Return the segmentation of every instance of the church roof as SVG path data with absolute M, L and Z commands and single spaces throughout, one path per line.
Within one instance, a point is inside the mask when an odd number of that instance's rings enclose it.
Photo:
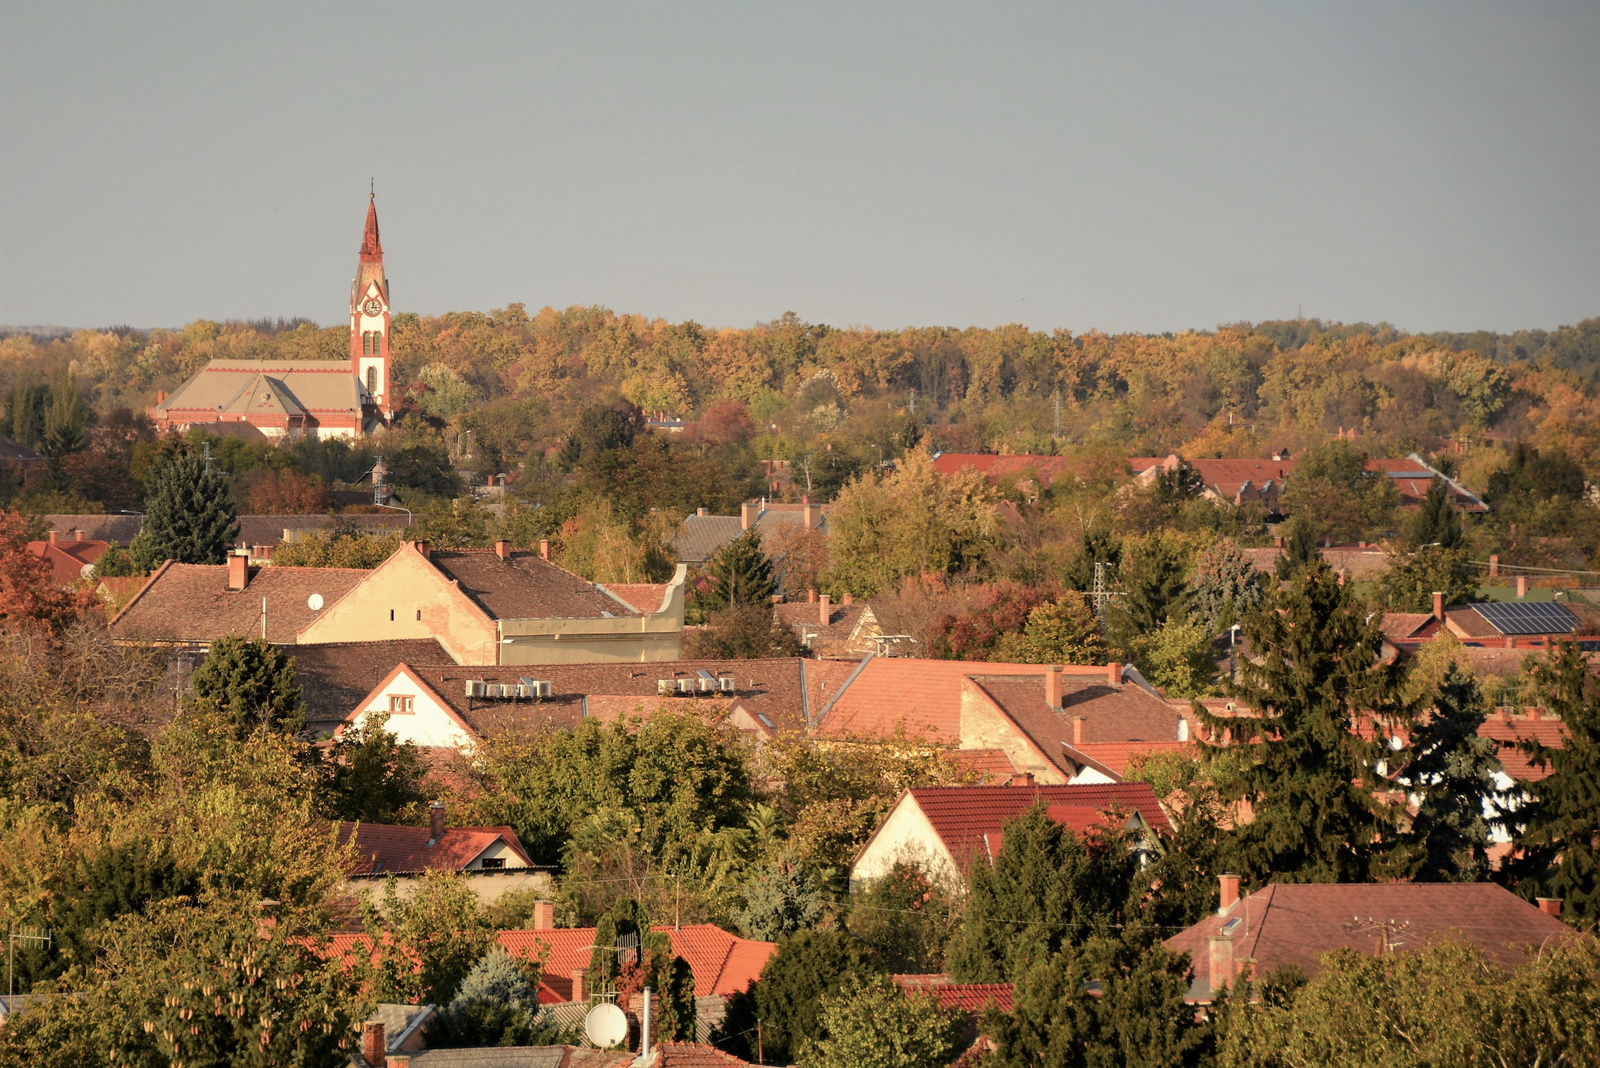
M 363 240 L 360 252 L 361 256 L 364 261 L 371 259 L 381 259 L 382 251 L 375 205 L 375 200 L 369 199 L 369 210 L 366 217 Z
M 215 359 L 179 387 L 156 411 L 159 417 L 170 417 L 171 413 L 209 412 L 214 417 L 224 414 L 294 415 L 360 412 L 365 396 L 347 361 L 324 360 L 306 361 Z

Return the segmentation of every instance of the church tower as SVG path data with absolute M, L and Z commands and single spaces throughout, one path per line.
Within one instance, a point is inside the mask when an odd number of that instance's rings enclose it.
M 385 274 L 374 198 L 369 196 L 369 205 L 359 257 L 358 272 L 352 284 L 350 305 L 351 321 L 351 365 L 362 389 L 385 421 L 393 417 L 393 400 L 390 389 L 390 336 L 391 310 L 389 286 Z

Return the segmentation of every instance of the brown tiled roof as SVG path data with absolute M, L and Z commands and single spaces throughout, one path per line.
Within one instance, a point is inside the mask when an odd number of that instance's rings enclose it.
M 868 624 L 863 635 L 881 634 L 881 628 L 876 626 L 868 605 L 857 603 L 848 605 L 830 604 L 828 624 L 822 624 L 821 602 L 783 602 L 773 607 L 776 620 L 788 627 L 817 656 L 859 659 L 874 650 L 874 643 L 869 640 L 850 641 L 865 620 Z
M 1431 613 L 1413 613 L 1385 612 L 1380 627 L 1384 636 L 1391 641 L 1405 641 L 1413 638 L 1435 618 Z
M 359 415 L 361 406 L 356 379 L 347 360 L 284 361 L 280 360 L 213 359 L 154 409 L 158 418 L 181 418 L 192 421 L 205 421 L 201 415 L 214 419 L 224 412 L 242 413 L 247 410 L 252 394 L 264 377 L 272 397 L 287 401 L 289 410 L 317 413 Z
M 454 666 L 454 661 L 436 639 L 427 639 L 329 643 L 297 645 L 290 649 L 304 693 L 308 729 L 322 733 L 331 733 L 362 700 L 399 664 L 404 662 L 421 670 L 433 666 Z
M 28 542 L 27 547 L 29 552 L 44 559 L 51 567 L 56 582 L 65 585 L 78 581 L 84 577 L 84 569 L 92 565 L 109 548 L 108 543 L 97 540 L 79 540 L 70 538 L 53 542 L 46 540 Z
M 1492 962 L 1510 972 L 1553 937 L 1571 937 L 1573 929 L 1496 884 L 1458 884 L 1401 883 L 1397 884 L 1273 884 L 1242 898 L 1222 914 L 1211 916 L 1166 941 L 1168 950 L 1190 953 L 1198 977 L 1190 996 L 1204 1001 L 1210 998 L 1208 939 L 1223 934 L 1233 934 L 1234 960 L 1253 959 L 1256 976 L 1263 976 L 1284 965 L 1298 965 L 1308 977 L 1319 971 L 1321 954 L 1344 946 L 1369 955 L 1382 951 L 1385 928 L 1389 931 L 1389 946 L 1399 951 L 1415 951 L 1434 939 L 1454 933 L 1480 948 Z
M 430 560 L 446 577 L 457 581 L 461 589 L 496 619 L 532 619 L 626 617 L 639 613 L 607 594 L 602 589 L 542 558 L 538 553 L 514 552 L 503 558 L 491 550 L 455 550 L 431 552 Z
M 1503 637 L 1502 633 L 1474 609 L 1468 606 L 1463 607 L 1447 609 L 1446 617 L 1452 629 L 1467 639 L 1498 638 Z
M 705 563 L 724 545 L 740 536 L 743 531 L 740 516 L 691 515 L 685 518 L 673 540 L 673 546 L 678 561 L 692 564 Z
M 957 764 L 974 771 L 980 776 L 980 784 L 998 785 L 1007 782 L 1018 770 L 1004 749 L 990 748 L 982 749 L 960 749 L 951 751 L 949 755 Z
M 356 849 L 362 856 L 350 875 L 415 873 L 427 870 L 460 871 L 498 841 L 502 841 L 529 867 L 532 863 L 513 829 L 507 826 L 447 828 L 442 837 L 430 847 L 431 830 L 427 827 L 345 822 L 339 828 L 338 842 L 341 847 L 353 840 Z
M 250 569 L 251 578 L 244 590 L 228 589 L 228 566 L 178 564 L 169 561 L 153 574 L 143 590 L 115 617 L 110 627 L 118 639 L 205 643 L 226 635 L 262 636 L 262 602 L 266 600 L 266 637 L 274 643 L 293 644 L 299 631 L 309 625 L 319 613 L 307 604 L 312 594 L 320 594 L 325 608 L 350 591 L 371 572 L 355 569 L 269 566 Z
M 1079 754 L 1093 764 L 1119 778 L 1123 775 L 1130 760 L 1134 757 L 1160 752 L 1188 753 L 1193 751 L 1193 742 L 1167 741 L 1088 742 L 1078 746 L 1062 746 L 1070 759 L 1074 754 Z
M 1368 580 L 1383 574 L 1388 568 L 1388 555 L 1379 547 L 1362 548 L 1358 546 L 1334 546 L 1322 548 L 1318 551 L 1333 570 L 1344 573 L 1352 580 Z M 1281 548 L 1271 547 L 1267 548 L 1243 548 L 1240 553 L 1260 572 L 1269 573 L 1273 571 L 1277 560 L 1284 552 Z
M 594 694 L 604 698 L 604 706 L 595 711 L 614 715 L 620 702 L 629 701 L 648 710 L 655 708 L 659 679 L 699 679 L 702 669 L 713 676 L 731 675 L 735 681 L 734 699 L 753 716 L 765 717 L 774 731 L 804 731 L 807 690 L 818 692 L 818 662 L 787 658 L 752 660 L 689 660 L 643 663 L 550 664 L 513 666 L 436 665 L 425 668 L 415 666 L 417 676 L 440 695 L 476 732 L 572 725 L 584 716 L 584 698 Z M 551 683 L 552 697 L 545 700 L 465 697 L 466 680 L 514 684 L 524 677 Z M 697 692 L 697 698 L 720 700 L 727 695 Z M 679 701 L 687 705 L 691 699 L 674 697 L 666 702 Z
M 1073 746 L 1078 717 L 1082 717 L 1081 740 L 1086 743 L 1177 742 L 1179 725 L 1183 717 L 1176 708 L 1133 683 L 1110 687 L 1103 674 L 1092 676 L 1063 675 L 1063 709 L 1058 712 L 1046 705 L 1044 676 L 994 676 L 975 673 L 969 676 L 971 684 L 979 688 L 1026 734 L 1052 762 L 1071 775 L 1075 770 L 1063 753 L 1063 746 Z
M 86 539 L 100 540 L 125 547 L 140 530 L 144 517 L 140 515 L 106 514 L 50 514 L 42 517 L 48 530 L 69 536 L 74 531 L 82 531 Z
M 687 961 L 695 979 L 695 996 L 730 995 L 744 990 L 758 975 L 778 946 L 774 943 L 741 938 L 710 924 L 694 924 L 677 927 L 657 925 L 652 930 L 669 934 L 674 954 Z M 595 928 L 559 928 L 546 930 L 501 931 L 496 935 L 501 946 L 512 956 L 527 958 L 537 955 L 543 947 L 549 947 L 544 966 L 544 983 L 559 1000 L 571 1000 L 571 973 L 588 967 L 594 940 Z
M 908 792 L 952 855 L 959 859 L 975 850 L 993 852 L 998 845 L 1005 823 L 1024 812 L 1041 798 L 1049 808 L 1058 810 L 1050 816 L 1068 825 L 1090 826 L 1100 815 L 1115 809 L 1138 813 L 1147 825 L 1158 832 L 1169 832 L 1172 828 L 1151 787 L 1144 782 L 1119 784 L 939 787 L 913 788 Z
M 32 464 L 45 462 L 47 458 L 42 454 L 21 444 L 6 436 L 0 436 L 0 460 L 24 464 Z
M 654 1047 L 659 1055 L 659 1068 L 749 1068 L 753 1063 L 738 1058 L 709 1045 L 693 1042 L 664 1042 Z
M 671 588 L 670 584 L 635 583 L 631 584 L 605 583 L 603 589 L 620 598 L 642 615 L 659 611 L 663 606 L 667 592 Z

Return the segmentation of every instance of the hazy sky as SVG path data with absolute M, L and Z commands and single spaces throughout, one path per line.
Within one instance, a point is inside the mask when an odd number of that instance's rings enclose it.
M 177 325 L 193 319 L 302 315 L 326 324 L 344 320 L 370 178 L 374 178 L 396 308 L 421 312 L 597 303 L 628 312 L 740 327 L 793 310 L 808 321 L 881 326 L 1023 322 L 1038 328 L 1168 330 L 1295 315 L 1391 322 L 1408 330 L 1551 327 L 1600 313 L 1600 3 L 904 4 L 523 4 L 0 3 L 0 324 Z

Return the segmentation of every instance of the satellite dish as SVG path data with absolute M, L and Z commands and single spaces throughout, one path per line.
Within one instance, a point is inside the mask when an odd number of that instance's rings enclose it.
M 324 601 L 323 596 L 317 593 L 313 593 L 308 598 L 307 603 L 309 608 L 313 611 L 318 611 L 323 607 Z
M 628 1024 L 626 1016 L 618 1006 L 612 1003 L 606 1002 L 595 1005 L 585 1016 L 583 1028 L 586 1038 L 595 1046 L 602 1049 L 615 1047 L 626 1040 L 628 1032 Z

